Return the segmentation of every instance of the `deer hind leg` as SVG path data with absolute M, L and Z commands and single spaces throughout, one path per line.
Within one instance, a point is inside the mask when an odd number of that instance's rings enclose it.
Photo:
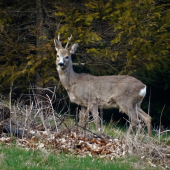
M 142 110 L 141 108 L 137 106 L 137 113 L 139 116 L 145 123 L 147 127 L 148 135 L 151 136 L 151 117 Z
M 127 134 L 130 134 L 137 125 L 139 123 L 139 119 L 138 121 L 137 116 L 134 110 L 132 105 L 128 104 L 127 105 L 123 104 L 120 104 L 119 102 L 119 106 L 123 112 L 125 112 L 128 116 L 131 122 L 129 128 L 127 132 Z

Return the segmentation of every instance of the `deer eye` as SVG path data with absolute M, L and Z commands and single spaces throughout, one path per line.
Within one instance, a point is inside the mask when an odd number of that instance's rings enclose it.
M 57 55 L 57 58 L 59 58 L 59 55 Z
M 65 59 L 68 59 L 69 57 L 70 56 L 66 56 Z

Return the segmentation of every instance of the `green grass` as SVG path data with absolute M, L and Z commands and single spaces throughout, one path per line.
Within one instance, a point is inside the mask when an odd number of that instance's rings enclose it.
M 66 170 L 82 170 L 80 169 L 87 170 L 105 170 L 109 169 L 114 170 L 112 169 L 119 170 L 125 170 L 123 169 L 129 170 L 127 169 L 133 170 L 134 168 L 128 163 L 130 162 L 123 158 L 112 160 L 112 161 L 104 159 L 92 158 L 89 156 L 85 158 L 78 158 L 77 156 L 71 155 L 66 155 L 62 153 L 52 154 L 47 153 L 40 151 L 26 151 L 22 148 L 15 146 L 0 145 L 0 169 L 3 170 L 25 170 L 29 169 L 34 170 L 44 169 L 45 170 L 49 169 Z
M 118 137 L 124 136 L 127 130 L 125 126 L 119 125 L 116 124 L 118 123 L 112 122 L 108 123 L 104 123 L 103 127 L 104 131 L 104 134 L 107 135 L 111 136 L 115 138 L 120 138 Z
M 165 144 L 166 145 L 170 146 L 170 132 L 166 132 L 162 134 L 161 134 L 159 139 L 159 135 L 156 133 L 152 133 L 153 138 L 155 138 L 155 140 L 159 141 L 160 140 L 160 142 Z

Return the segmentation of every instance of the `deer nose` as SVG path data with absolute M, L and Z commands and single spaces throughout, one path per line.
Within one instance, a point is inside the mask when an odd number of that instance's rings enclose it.
M 64 66 L 64 63 L 60 63 L 62 62 L 58 63 L 59 66 Z

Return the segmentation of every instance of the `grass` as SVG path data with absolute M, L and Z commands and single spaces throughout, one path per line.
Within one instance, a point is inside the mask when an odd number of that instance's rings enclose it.
M 112 122 L 108 124 L 105 123 L 103 127 L 105 128 L 103 128 L 104 130 L 104 134 L 107 135 L 113 136 L 115 138 L 119 138 L 119 137 L 124 135 L 126 131 L 125 127 L 119 126 L 117 126 L 117 124 L 113 122 Z
M 126 159 L 120 158 L 121 159 L 108 160 L 93 158 L 89 156 L 85 158 L 80 158 L 74 155 L 66 155 L 62 153 L 52 154 L 54 153 L 47 153 L 40 151 L 26 151 L 23 149 L 14 145 L 12 146 L 4 145 L 0 145 L 0 169 L 3 170 L 9 169 L 10 170 L 25 170 L 29 169 L 34 170 L 34 169 L 39 170 L 47 169 L 68 170 L 82 170 L 80 169 L 87 170 L 104 170 L 108 169 L 122 170 L 126 169 L 126 170 L 130 169 L 131 170 L 135 169 Z
M 112 122 L 108 123 L 105 123 L 103 127 L 104 127 L 104 134 L 107 135 L 113 136 L 115 138 L 119 138 L 123 136 L 124 136 L 127 131 L 127 128 L 126 127 L 121 125 L 116 122 Z M 161 142 L 166 145 L 170 146 L 170 131 L 166 132 L 160 135 L 160 142 Z M 156 132 L 152 131 L 152 136 L 155 140 L 159 141 L 159 136 Z M 143 132 L 143 136 L 145 134 L 147 134 L 147 129 L 145 128 Z
M 161 135 L 160 139 L 162 143 L 163 141 L 166 145 L 170 146 L 170 132 L 166 133 L 162 135 Z

